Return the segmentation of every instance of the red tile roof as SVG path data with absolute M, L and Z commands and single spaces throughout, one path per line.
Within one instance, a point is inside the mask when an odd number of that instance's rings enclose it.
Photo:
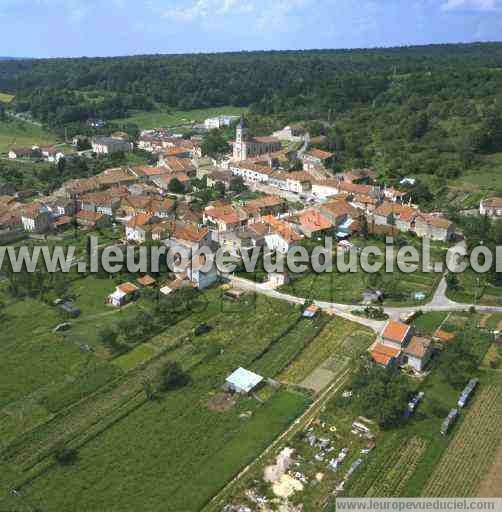
M 315 209 L 307 209 L 297 215 L 298 220 L 300 225 L 305 229 L 312 232 L 323 231 L 329 229 L 333 227 L 333 223 L 327 218 Z
M 278 219 L 270 215 L 262 217 L 263 222 L 270 225 L 272 229 L 272 231 L 276 233 L 289 243 L 301 240 L 302 237 L 294 230 L 290 224 L 284 221 Z
M 309 155 L 322 160 L 326 160 L 334 156 L 334 154 L 330 152 L 325 151 L 315 148 L 311 148 L 308 152 L 307 150 L 307 155 Z
M 401 350 L 386 346 L 380 343 L 375 343 L 372 348 L 371 355 L 374 361 L 379 364 L 386 366 L 395 358 L 399 357 Z
M 411 327 L 409 325 L 399 322 L 393 320 L 389 320 L 386 325 L 382 333 L 382 337 L 397 343 L 403 343 Z
M 91 211 L 84 210 L 80 210 L 76 215 L 77 219 L 79 219 L 88 221 L 92 222 L 96 222 L 104 217 L 104 215 L 103 214 Z
M 119 290 L 129 295 L 137 291 L 138 291 L 138 287 L 133 284 L 129 282 L 126 282 L 116 287 L 119 289 Z
M 134 228 L 144 226 L 151 223 L 155 218 L 154 216 L 148 213 L 139 213 L 139 214 L 133 217 L 128 221 L 127 226 L 130 228 Z

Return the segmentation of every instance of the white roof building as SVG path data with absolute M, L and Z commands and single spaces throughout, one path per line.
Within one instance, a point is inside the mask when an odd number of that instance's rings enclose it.
M 246 394 L 249 393 L 259 385 L 263 381 L 263 377 L 256 374 L 241 367 L 240 367 L 231 374 L 226 380 L 226 388 L 227 388 L 238 393 L 242 393 Z

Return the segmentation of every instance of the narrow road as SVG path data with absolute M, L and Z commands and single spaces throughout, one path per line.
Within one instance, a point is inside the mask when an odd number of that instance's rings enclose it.
M 315 304 L 326 311 L 370 328 L 375 332 L 379 333 L 385 325 L 385 321 L 378 321 L 354 315 L 350 312 L 356 307 L 352 305 L 341 304 L 319 301 L 314 301 Z M 268 296 L 276 299 L 285 301 L 291 304 L 304 305 L 306 298 L 297 297 L 277 291 L 267 286 L 267 284 L 256 283 L 252 281 L 233 276 L 230 282 L 239 288 Z
M 390 318 L 398 320 L 401 314 L 417 311 L 429 312 L 438 311 L 464 311 L 469 309 L 474 306 L 476 311 L 484 313 L 502 313 L 502 307 L 467 304 L 454 302 L 446 296 L 447 285 L 445 276 L 443 276 L 430 302 L 420 306 L 392 307 L 384 307 L 384 311 Z M 357 316 L 350 312 L 358 306 L 320 301 L 315 300 L 314 303 L 325 311 L 370 328 L 377 333 L 381 332 L 386 322 L 382 321 L 374 320 L 363 317 Z M 304 305 L 306 299 L 301 297 L 297 297 L 272 289 L 266 284 L 256 283 L 252 281 L 236 277 L 231 277 L 231 283 L 240 288 L 281 300 L 294 304 Z

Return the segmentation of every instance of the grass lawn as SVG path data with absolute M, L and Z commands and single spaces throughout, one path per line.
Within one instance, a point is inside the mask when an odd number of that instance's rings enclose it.
M 310 271 L 300 274 L 291 274 L 291 281 L 280 289 L 284 292 L 307 299 L 349 304 L 360 304 L 363 298 L 362 293 L 371 285 L 370 275 L 364 272 L 359 265 L 357 272 L 341 272 L 335 267 L 331 273 L 326 272 L 318 274 Z M 393 272 L 385 273 L 385 266 L 382 267 L 381 276 L 383 288 L 388 291 L 385 301 L 385 305 L 418 305 L 430 299 L 441 277 L 440 273 L 421 271 L 420 264 L 416 272 L 406 273 L 400 271 L 395 262 Z M 373 245 L 379 248 L 384 253 L 385 245 L 377 240 L 366 241 L 356 238 L 352 240 L 356 246 L 361 247 Z M 439 261 L 444 252 L 443 248 L 436 244 L 431 247 L 431 261 Z M 420 241 L 410 237 L 406 240 L 418 249 Z M 418 293 L 424 293 L 426 298 L 422 299 L 414 297 Z M 383 264 L 384 256 L 377 258 Z M 337 262 L 336 255 L 334 255 L 333 264 Z M 348 263 L 348 255 L 344 259 Z M 395 248 L 395 255 L 399 249 Z
M 497 153 L 490 155 L 482 156 L 482 165 L 477 169 L 463 173 L 460 178 L 451 183 L 452 185 L 471 190 L 474 186 L 477 190 L 493 192 L 502 192 L 502 153 Z
M 416 330 L 422 334 L 427 335 L 432 335 L 442 323 L 445 319 L 448 313 L 444 312 L 432 312 L 420 315 L 415 321 L 414 323 Z
M 223 106 L 217 108 L 199 109 L 188 111 L 175 111 L 168 109 L 158 111 L 146 112 L 137 112 L 127 118 L 113 120 L 114 122 L 121 123 L 130 123 L 137 124 L 142 129 L 151 129 L 155 128 L 175 126 L 191 124 L 203 122 L 206 118 L 213 117 L 220 115 L 239 115 L 247 110 L 246 108 L 227 106 Z
M 127 371 L 135 368 L 144 362 L 152 358 L 158 351 L 155 347 L 148 343 L 145 343 L 135 348 L 131 351 L 113 360 L 113 364 L 125 371 Z
M 10 120 L 8 121 L 0 121 L 0 155 L 8 153 L 10 147 L 30 147 L 34 145 L 49 145 L 57 142 L 56 136 L 40 127 L 30 123 L 17 120 Z
M 2 343 L 0 343 L 0 388 L 2 392 L 0 396 L 0 408 L 10 403 L 41 392 L 44 386 L 64 379 L 66 375 L 78 373 L 80 366 L 85 364 L 88 356 L 81 353 L 77 346 L 64 342 L 60 335 L 53 334 L 52 329 L 63 320 L 57 310 L 52 307 L 33 299 L 25 299 L 21 301 L 14 301 L 5 308 L 5 317 L 2 321 Z
M 44 509 L 73 511 L 88 510 L 158 510 L 178 512 L 182 510 L 198 510 L 246 463 L 252 461 L 306 406 L 306 397 L 285 391 L 279 391 L 261 407 L 252 399 L 242 399 L 234 410 L 224 413 L 208 411 L 204 401 L 207 397 L 207 390 L 202 381 L 196 382 L 190 388 L 174 392 L 159 402 L 148 402 L 137 411 L 80 450 L 78 463 L 68 468 L 56 467 L 22 490 Z M 247 409 L 254 413 L 248 421 L 238 416 Z M 65 492 L 69 485 L 72 493 Z M 203 375 L 196 373 L 194 379 Z

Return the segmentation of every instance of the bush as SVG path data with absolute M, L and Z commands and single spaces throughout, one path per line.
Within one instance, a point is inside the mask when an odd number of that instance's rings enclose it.
M 54 451 L 54 456 L 57 462 L 61 465 L 65 466 L 73 464 L 77 458 L 77 451 L 74 449 L 61 446 L 61 447 L 56 448 L 55 453 Z
M 174 361 L 168 361 L 161 370 L 160 375 L 160 388 L 164 391 L 175 389 L 183 386 L 187 384 L 188 380 L 188 376 L 181 367 L 178 362 Z

